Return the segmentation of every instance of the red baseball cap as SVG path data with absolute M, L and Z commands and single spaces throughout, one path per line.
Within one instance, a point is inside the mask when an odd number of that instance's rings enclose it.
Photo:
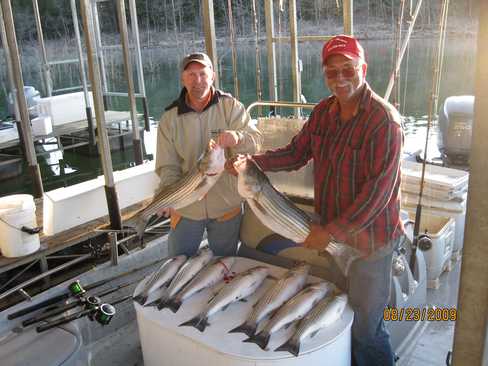
M 325 43 L 322 52 L 322 60 L 324 65 L 329 56 L 336 54 L 340 54 L 350 59 L 357 58 L 365 62 L 365 53 L 363 47 L 359 43 L 355 37 L 344 35 L 335 36 Z

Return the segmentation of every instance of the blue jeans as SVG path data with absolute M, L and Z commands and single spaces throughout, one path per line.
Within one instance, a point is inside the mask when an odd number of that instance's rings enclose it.
M 242 214 L 239 214 L 234 217 L 225 221 L 219 221 L 215 219 L 192 220 L 187 218 L 182 217 L 175 229 L 170 231 L 168 241 L 168 246 L 169 256 L 184 254 L 188 256 L 192 256 L 197 252 L 202 240 L 205 229 L 207 230 L 207 235 L 210 248 L 216 256 L 231 256 L 236 255 L 237 251 Z
M 383 319 L 384 308 L 388 305 L 392 276 L 391 272 L 393 251 L 402 238 L 394 241 L 392 251 L 378 258 L 372 259 L 361 259 L 354 262 L 351 266 L 348 280 L 348 290 L 349 302 L 354 312 L 354 319 L 352 327 L 352 347 L 353 365 L 362 366 L 389 366 L 394 365 L 394 355 L 390 341 L 390 337 Z

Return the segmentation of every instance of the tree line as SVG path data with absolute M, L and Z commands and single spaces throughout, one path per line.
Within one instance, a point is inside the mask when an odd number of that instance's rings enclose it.
M 150 38 L 151 32 L 164 32 L 176 36 L 187 32 L 202 33 L 202 0 L 136 0 L 139 26 L 142 34 Z M 228 34 L 229 21 L 233 23 L 237 38 L 253 33 L 252 25 L 255 15 L 252 10 L 252 0 L 214 0 L 215 25 L 218 34 Z M 406 15 L 410 8 L 415 6 L 415 0 L 354 0 L 354 26 L 373 24 L 393 24 L 393 19 L 398 16 L 402 1 L 406 4 Z M 38 0 L 45 39 L 59 39 L 73 36 L 73 25 L 70 4 L 68 0 Z M 299 24 L 323 26 L 329 24 L 342 24 L 342 0 L 296 0 Z M 13 5 L 17 35 L 20 40 L 33 41 L 37 38 L 33 14 L 32 0 L 14 0 Z M 417 23 L 419 27 L 432 28 L 436 27 L 442 0 L 425 0 Z M 473 19 L 476 15 L 476 0 L 450 0 L 449 16 L 464 19 Z M 114 2 L 109 1 L 98 4 L 100 23 L 104 32 L 115 32 L 117 28 Z M 288 17 L 288 0 L 274 0 L 275 18 L 280 16 L 282 22 L 286 25 Z M 256 17 L 261 28 L 264 33 L 264 0 L 255 0 L 257 4 Z M 229 20 L 228 9 L 229 2 L 232 7 L 233 18 Z

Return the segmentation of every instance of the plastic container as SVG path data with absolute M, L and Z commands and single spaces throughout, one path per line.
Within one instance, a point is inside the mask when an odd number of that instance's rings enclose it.
M 17 195 L 12 195 L 0 198 L 0 248 L 3 256 L 8 257 L 17 257 L 30 254 L 38 250 L 40 246 L 39 235 L 26 233 L 20 230 L 22 227 L 33 228 L 37 227 L 35 211 L 35 203 L 32 195 L 22 194 Z

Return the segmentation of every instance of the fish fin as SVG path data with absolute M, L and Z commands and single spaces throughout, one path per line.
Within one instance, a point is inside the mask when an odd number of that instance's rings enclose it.
M 243 298 L 238 300 L 238 301 L 245 303 L 249 302 L 248 301 L 247 299 Z
M 174 299 L 172 300 L 171 300 L 167 303 L 167 307 L 169 307 L 173 313 L 176 313 L 179 309 L 182 303 L 183 302 Z
M 295 342 L 292 338 L 277 348 L 276 347 L 275 352 L 281 351 L 285 351 L 289 352 L 295 356 L 298 357 L 300 350 L 300 342 Z
M 310 338 L 316 337 L 314 336 L 320 331 L 318 330 L 310 334 Z
M 139 294 L 137 296 L 133 297 L 133 300 L 140 304 L 140 305 L 144 305 L 144 304 L 147 300 L 147 295 Z
M 244 333 L 250 337 L 255 333 L 257 326 L 252 324 L 244 323 L 233 329 L 228 332 L 229 333 Z
M 186 322 L 180 324 L 179 326 L 192 326 L 199 330 L 200 332 L 204 332 L 205 328 L 210 325 L 208 322 L 206 317 L 201 315 L 197 315 L 197 316 L 193 318 Z
M 261 349 L 266 350 L 266 348 L 269 342 L 270 336 L 270 334 L 262 332 L 259 333 L 251 336 L 243 341 L 244 342 L 257 344 Z
M 144 307 L 148 307 L 151 306 L 155 307 L 159 305 L 161 301 L 161 299 L 157 299 L 153 301 L 144 305 Z
M 170 306 L 170 301 L 172 300 L 165 299 L 161 299 L 157 306 L 157 309 L 160 310 L 164 309 L 165 308 L 169 308 Z

